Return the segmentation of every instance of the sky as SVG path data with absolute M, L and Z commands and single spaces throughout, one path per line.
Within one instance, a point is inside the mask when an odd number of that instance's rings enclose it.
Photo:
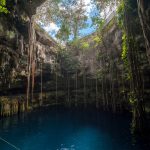
M 86 8 L 85 6 L 86 12 L 86 14 L 88 17 L 87 21 L 88 27 L 79 31 L 80 35 L 80 37 L 83 37 L 92 33 L 95 31 L 96 31 L 96 27 L 94 26 L 92 26 L 92 22 L 91 17 L 97 15 L 99 13 L 95 6 L 90 2 L 93 0 L 83 0 L 84 4 L 85 2 Z M 50 36 L 51 36 L 56 40 L 57 40 L 55 36 L 59 29 L 59 26 L 53 22 L 50 23 L 50 24 L 46 26 L 42 26 L 44 30 L 50 34 Z M 106 11 L 109 15 L 110 13 L 110 9 L 108 8 L 107 7 Z M 101 13 L 102 17 L 104 14 L 102 11 Z M 72 40 L 73 37 L 70 36 L 70 40 Z
M 87 21 L 88 27 L 85 29 L 79 31 L 79 32 L 81 36 L 82 38 L 82 36 L 86 36 L 86 35 L 90 34 L 96 30 L 95 27 L 92 27 L 92 22 L 91 17 L 93 14 L 93 9 L 91 8 L 95 7 L 91 4 L 91 0 L 83 0 L 84 4 L 85 2 L 86 8 L 85 7 L 86 11 L 86 15 L 88 16 L 88 20 Z M 59 26 L 53 22 L 50 23 L 50 24 L 46 26 L 42 26 L 44 30 L 50 34 L 55 40 L 56 38 L 55 36 L 59 29 Z M 72 38 L 73 37 L 70 37 L 70 41 Z

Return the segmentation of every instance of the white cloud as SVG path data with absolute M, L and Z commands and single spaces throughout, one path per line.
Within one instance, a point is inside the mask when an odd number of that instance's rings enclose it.
M 59 29 L 59 28 L 55 23 L 51 22 L 50 25 L 44 27 L 44 29 L 48 32 L 55 32 L 53 31 L 57 32 Z
M 86 13 L 89 15 L 91 11 L 92 7 L 91 0 L 83 0 L 84 4 L 86 5 L 85 10 L 86 8 Z
M 54 34 L 57 33 L 60 28 L 57 26 L 58 25 L 53 22 L 52 22 L 48 25 L 43 27 L 46 32 L 51 33 L 52 36 L 56 35 Z M 85 3 L 85 8 L 84 8 L 86 11 L 86 15 L 89 16 L 90 16 L 90 14 L 92 7 L 91 0 L 83 0 L 84 5 Z M 59 7 L 62 7 L 62 9 L 64 8 L 60 5 Z M 79 1 L 81 0 L 77 0 Z

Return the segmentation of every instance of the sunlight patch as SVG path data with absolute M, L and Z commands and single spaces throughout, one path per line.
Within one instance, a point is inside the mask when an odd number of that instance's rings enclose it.
M 52 32 L 56 32 L 60 29 L 59 28 L 55 23 L 51 22 L 50 25 L 46 26 L 44 26 L 44 28 L 46 31 L 51 33 Z

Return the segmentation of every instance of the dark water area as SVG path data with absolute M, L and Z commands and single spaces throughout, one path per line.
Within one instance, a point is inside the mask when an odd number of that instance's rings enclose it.
M 101 112 L 94 109 L 78 109 L 78 110 L 63 108 L 57 108 L 51 107 L 44 109 L 36 110 L 27 114 L 23 114 L 19 116 L 16 116 L 8 118 L 4 118 L 0 120 L 0 137 L 8 141 L 13 144 L 21 150 L 149 150 L 148 146 L 142 141 L 138 138 L 135 139 L 131 134 L 130 128 L 130 124 L 131 120 L 129 116 L 114 114 L 107 112 Z M 14 148 L 4 142 L 0 140 L 0 150 L 15 150 Z

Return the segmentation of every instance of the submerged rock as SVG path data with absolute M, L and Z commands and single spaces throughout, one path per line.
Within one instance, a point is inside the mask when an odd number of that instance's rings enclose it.
M 10 108 L 10 103 L 8 99 L 4 97 L 3 96 L 0 100 L 0 113 L 1 111 L 0 115 L 3 116 L 10 116 L 11 112 L 11 108 L 10 110 L 11 106 Z
M 17 114 L 18 112 L 18 100 L 15 99 L 10 102 L 11 108 L 11 114 L 14 115 L 12 114 Z
M 18 112 L 21 113 L 25 111 L 25 102 L 22 100 L 19 101 L 19 105 L 18 109 L 19 107 Z
M 22 100 L 16 98 L 14 99 L 11 98 L 11 99 L 7 97 L 1 97 L 0 100 L 0 116 L 2 117 L 11 116 L 15 114 L 21 113 L 25 111 L 25 102 Z

